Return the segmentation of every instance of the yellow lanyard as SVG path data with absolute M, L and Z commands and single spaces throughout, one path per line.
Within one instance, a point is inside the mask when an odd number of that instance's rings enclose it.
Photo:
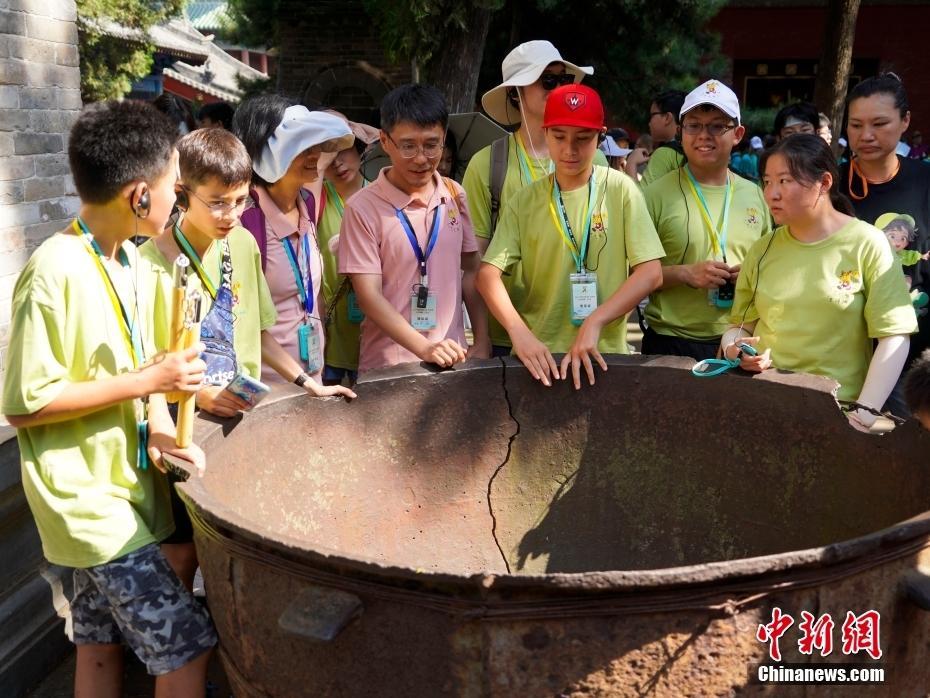
M 550 164 L 549 172 L 545 174 L 540 174 L 538 177 L 534 175 L 535 169 L 532 161 L 524 144 L 521 136 L 518 133 L 513 135 L 517 145 L 517 152 L 519 165 L 524 174 L 524 178 L 527 180 L 527 184 L 534 182 L 552 172 L 551 163 Z
M 696 202 L 702 218 L 711 240 L 712 248 L 715 258 L 720 256 L 726 261 L 725 247 L 728 228 L 729 214 L 734 188 L 734 182 L 731 175 L 727 173 L 728 186 L 725 196 L 721 222 L 719 228 L 712 223 L 708 206 L 702 192 L 696 187 L 694 178 L 686 164 L 685 170 L 689 187 Z
M 141 338 L 134 337 L 133 325 L 122 302 L 119 298 L 110 276 L 102 262 L 102 254 L 97 247 L 89 233 L 76 218 L 72 223 L 72 228 L 82 241 L 87 251 L 94 260 L 97 268 L 103 280 L 110 301 L 120 325 L 125 343 L 133 362 L 133 366 L 137 369 L 143 361 L 141 345 Z

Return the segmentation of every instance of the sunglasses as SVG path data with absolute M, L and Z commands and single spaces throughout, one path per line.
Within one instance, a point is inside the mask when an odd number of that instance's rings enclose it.
M 574 75 L 567 73 L 560 74 L 544 73 L 539 78 L 540 85 L 547 91 L 552 91 L 557 87 L 572 84 L 574 83 L 575 79 Z

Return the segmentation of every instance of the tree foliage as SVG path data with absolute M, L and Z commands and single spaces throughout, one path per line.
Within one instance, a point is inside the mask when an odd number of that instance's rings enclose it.
M 229 40 L 247 46 L 257 46 L 275 47 L 278 42 L 278 30 L 280 22 L 290 20 L 280 17 L 281 0 L 228 0 L 227 12 L 231 20 L 229 32 L 223 32 Z
M 152 66 L 153 45 L 148 41 L 147 32 L 155 24 L 180 13 L 185 5 L 184 0 L 77 0 L 82 99 L 87 102 L 119 98 L 129 93 L 132 82 L 149 74 Z M 104 32 L 104 25 L 111 22 L 133 31 L 136 40 L 114 37 Z

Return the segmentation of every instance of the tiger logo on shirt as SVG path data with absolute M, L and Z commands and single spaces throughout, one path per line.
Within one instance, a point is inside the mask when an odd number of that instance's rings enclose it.
M 458 223 L 458 219 L 459 213 L 457 207 L 454 205 L 450 205 L 447 210 L 447 214 L 448 224 L 454 228 Z
M 761 224 L 761 218 L 758 210 L 754 207 L 750 207 L 746 209 L 746 219 L 745 219 L 747 226 L 755 228 Z
M 606 235 L 607 225 L 607 212 L 597 212 L 592 215 L 591 224 L 591 234 L 595 236 L 602 236 Z

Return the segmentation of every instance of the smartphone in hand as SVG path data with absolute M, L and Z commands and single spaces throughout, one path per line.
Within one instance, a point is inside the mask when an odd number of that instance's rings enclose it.
M 227 391 L 246 402 L 254 408 L 270 392 L 270 388 L 261 382 L 240 371 L 234 377 L 223 389 Z

